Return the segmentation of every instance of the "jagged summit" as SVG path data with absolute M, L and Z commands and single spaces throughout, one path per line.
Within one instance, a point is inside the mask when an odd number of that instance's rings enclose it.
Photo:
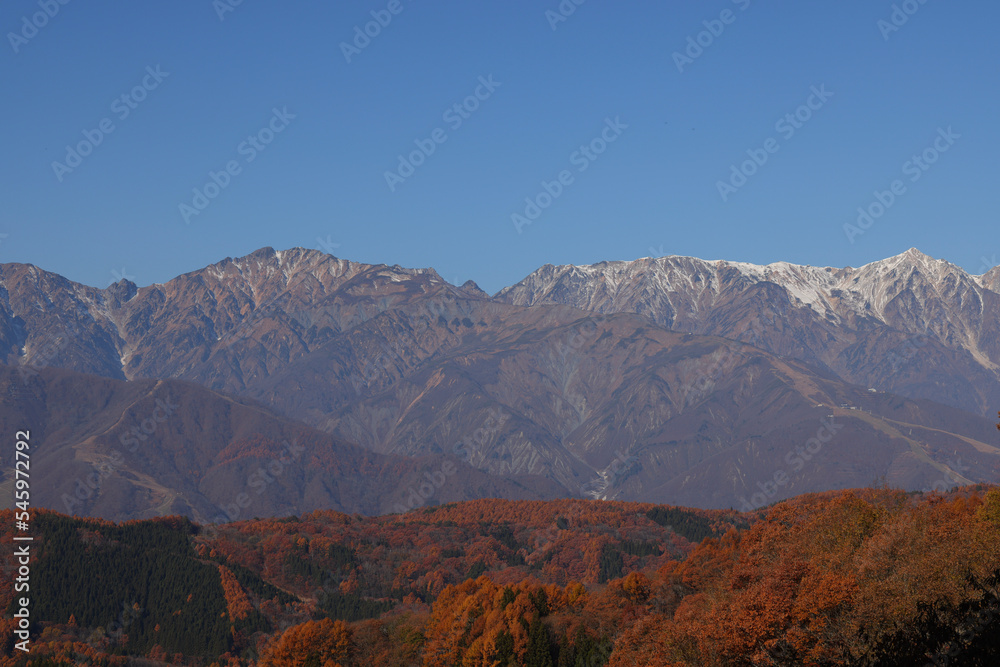
M 938 271 L 946 268 L 950 268 L 965 272 L 964 270 L 945 260 L 935 258 L 922 252 L 916 248 L 911 248 L 906 251 L 897 255 L 863 265 L 860 269 L 864 269 L 867 267 L 888 267 L 911 266 L 928 270 Z
M 706 296 L 713 304 L 727 291 L 746 288 L 763 282 L 774 283 L 785 290 L 793 303 L 805 306 L 824 316 L 829 312 L 838 317 L 838 311 L 847 309 L 856 314 L 882 313 L 884 306 L 919 275 L 924 283 L 951 281 L 964 284 L 968 289 L 984 288 L 986 283 L 976 280 L 962 269 L 944 260 L 935 259 L 912 247 L 899 255 L 870 263 L 858 268 L 817 267 L 780 261 L 764 265 L 728 260 L 711 260 L 675 255 L 626 261 L 603 262 L 591 265 L 545 265 L 518 283 L 498 292 L 497 298 L 522 305 L 552 302 L 566 302 L 571 293 L 576 305 L 593 308 L 601 301 L 633 300 L 640 293 L 648 299 L 657 293 L 672 303 L 670 294 L 697 296 L 696 302 L 703 304 Z
M 911 260 L 919 261 L 934 260 L 934 258 L 922 252 L 915 247 L 912 247 L 895 257 L 904 258 Z
M 644 256 L 635 260 L 622 260 L 602 261 L 591 265 L 568 264 L 562 265 L 544 264 L 532 274 L 575 272 L 583 274 L 593 274 L 597 272 L 614 272 L 636 267 L 652 268 L 657 266 L 698 265 L 715 267 L 724 266 L 737 268 L 751 274 L 764 275 L 797 272 L 831 273 L 854 270 L 853 267 L 839 267 L 804 265 L 782 260 L 766 264 L 762 264 L 726 259 L 703 259 L 698 257 L 682 255 Z M 895 265 L 901 263 L 925 265 L 931 263 L 937 263 L 961 269 L 946 261 L 934 258 L 914 247 L 894 256 L 871 262 L 861 267 L 880 265 Z M 515 285 L 502 289 L 501 293 L 513 289 Z
M 206 272 L 218 279 L 242 277 L 248 280 L 257 280 L 281 275 L 288 284 L 306 276 L 322 280 L 324 275 L 339 278 L 349 278 L 364 272 L 371 272 L 398 282 L 408 277 L 424 276 L 429 279 L 445 282 L 434 268 L 407 268 L 399 265 L 369 264 L 344 259 L 316 249 L 296 247 L 285 250 L 275 250 L 270 247 L 263 247 L 245 256 L 225 259 L 188 275 Z

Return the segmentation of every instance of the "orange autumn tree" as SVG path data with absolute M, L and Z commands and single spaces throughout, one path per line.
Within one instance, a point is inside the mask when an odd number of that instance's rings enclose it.
M 253 607 L 246 593 L 232 572 L 226 567 L 222 565 L 218 565 L 221 580 L 227 605 L 228 612 L 231 620 L 236 621 L 243 620 L 253 611 Z
M 353 642 L 350 629 L 344 622 L 324 619 L 319 621 L 311 621 L 289 628 L 267 650 L 261 662 L 262 667 L 303 667 L 317 664 L 323 667 L 343 667 L 349 663 L 353 650 Z
M 544 585 L 532 580 L 525 580 L 511 586 L 500 586 L 484 575 L 474 580 L 468 580 L 457 586 L 448 586 L 434 603 L 431 617 L 427 626 L 424 662 L 425 667 L 451 667 L 455 665 L 493 665 L 505 644 L 511 660 L 523 665 L 529 649 L 529 629 L 533 621 L 538 622 L 539 617 L 560 611 L 568 605 L 570 594 L 576 599 L 581 597 L 579 584 L 571 584 L 565 590 L 553 585 Z

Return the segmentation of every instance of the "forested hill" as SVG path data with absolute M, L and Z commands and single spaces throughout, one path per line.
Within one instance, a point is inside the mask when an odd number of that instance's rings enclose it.
M 34 547 L 31 574 L 32 651 L 28 658 L 14 648 L 14 575 L 0 578 L 2 667 L 7 665 L 136 664 L 234 665 L 607 665 L 914 665 L 937 659 L 965 665 L 995 665 L 1000 658 L 998 596 L 1000 557 L 1000 490 L 969 486 L 945 496 L 921 496 L 893 491 L 845 491 L 803 496 L 751 514 L 600 501 L 469 501 L 374 518 L 320 511 L 304 516 L 202 527 L 178 517 L 118 524 L 39 511 L 33 518 Z M 11 512 L 3 512 L 3 527 L 14 526 Z

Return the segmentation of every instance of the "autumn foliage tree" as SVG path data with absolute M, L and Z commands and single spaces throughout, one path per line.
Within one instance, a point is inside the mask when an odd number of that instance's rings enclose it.
M 243 620 L 253 611 L 253 607 L 246 593 L 234 575 L 227 567 L 220 565 L 218 567 L 230 618 L 235 621 Z
M 353 648 L 351 631 L 344 622 L 325 619 L 318 621 L 311 621 L 291 627 L 281 634 L 269 649 L 261 661 L 262 667 L 346 667 L 350 664 Z

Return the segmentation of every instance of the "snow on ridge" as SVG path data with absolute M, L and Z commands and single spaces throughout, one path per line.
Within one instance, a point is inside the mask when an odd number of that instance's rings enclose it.
M 725 260 L 710 260 L 678 255 L 623 261 L 609 261 L 586 265 L 563 265 L 539 269 L 523 281 L 500 292 L 514 291 L 519 285 L 538 295 L 550 293 L 559 283 L 567 279 L 582 280 L 590 284 L 587 290 L 590 299 L 602 291 L 614 299 L 621 289 L 640 284 L 649 284 L 664 296 L 677 292 L 685 292 L 696 298 L 708 290 L 715 297 L 721 290 L 720 271 L 734 269 L 752 283 L 772 282 L 785 289 L 792 299 L 825 317 L 846 307 L 860 314 L 884 318 L 884 308 L 900 289 L 905 289 L 905 277 L 918 270 L 939 298 L 943 298 L 940 291 L 950 275 L 966 276 L 977 291 L 984 289 L 985 279 L 971 277 L 963 269 L 943 260 L 934 259 L 912 247 L 904 253 L 855 268 L 819 267 L 780 261 L 765 265 Z
M 667 256 L 657 260 L 656 265 L 659 270 L 666 273 L 668 282 L 676 273 L 684 277 L 691 288 L 695 289 L 690 269 L 694 268 L 697 273 L 703 272 L 707 280 L 702 281 L 701 291 L 708 289 L 717 294 L 720 288 L 717 277 L 720 270 L 731 267 L 755 283 L 767 281 L 773 282 L 786 289 L 792 297 L 821 314 L 825 314 L 831 309 L 828 297 L 830 289 L 834 288 L 839 270 L 829 267 L 817 267 L 795 264 L 785 261 L 775 262 L 765 265 L 725 260 L 703 260 L 699 258 L 680 256 Z

